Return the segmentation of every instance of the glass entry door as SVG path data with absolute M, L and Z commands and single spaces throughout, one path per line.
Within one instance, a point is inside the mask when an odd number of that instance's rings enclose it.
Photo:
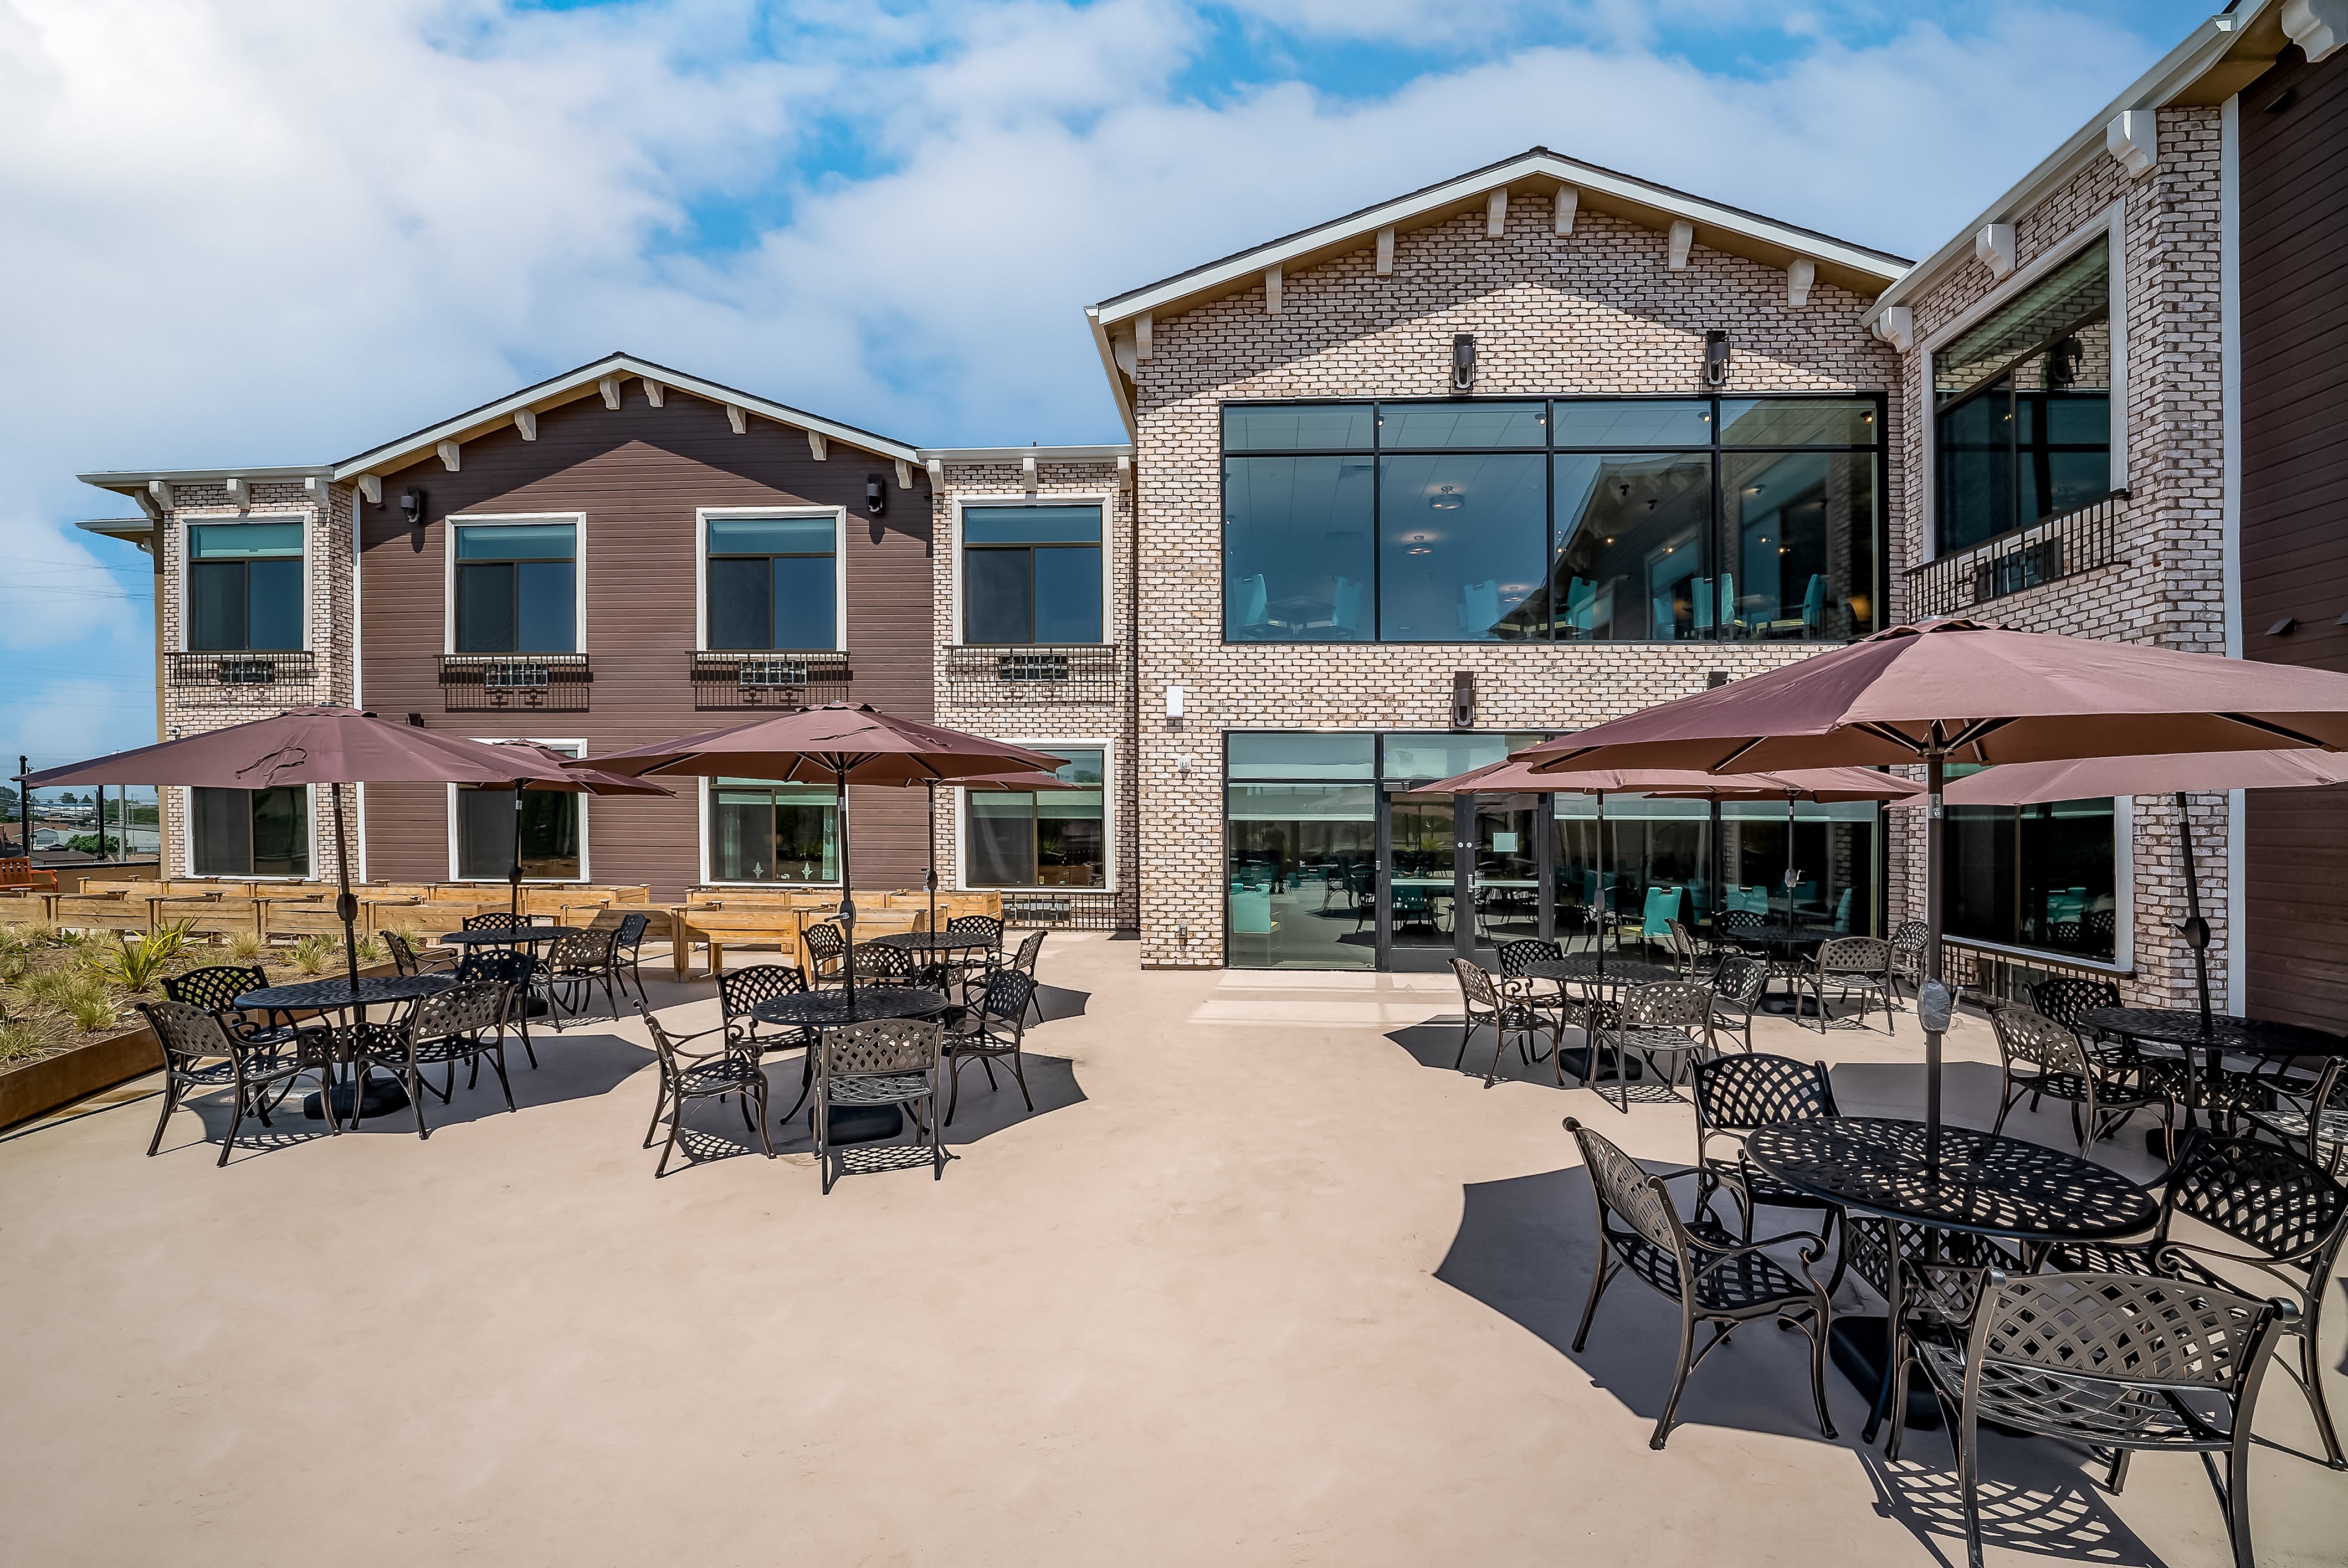
M 1381 927 L 1385 938 L 1383 968 L 1418 970 L 1442 969 L 1457 948 L 1459 887 L 1457 844 L 1458 807 L 1465 803 L 1447 797 L 1413 798 L 1388 792 L 1382 796 L 1387 814 L 1385 874 L 1381 879 Z
M 1540 936 L 1539 847 L 1536 841 L 1537 795 L 1517 794 L 1466 797 L 1458 804 L 1473 813 L 1468 869 L 1472 911 L 1469 932 L 1478 962 L 1488 963 L 1498 942 Z

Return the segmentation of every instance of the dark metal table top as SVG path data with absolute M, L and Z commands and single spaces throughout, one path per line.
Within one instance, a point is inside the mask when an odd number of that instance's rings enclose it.
M 2137 1008 L 2102 1008 L 2081 1014 L 2081 1022 L 2090 1028 L 2136 1040 L 2188 1048 L 2206 1048 L 2253 1055 L 2285 1056 L 2348 1056 L 2348 1039 L 2303 1026 L 2213 1013 L 2206 1036 L 2199 1010 Z
M 1910 1220 L 1937 1228 L 1974 1232 L 2028 1241 L 2113 1239 L 2147 1229 L 2157 1207 L 2141 1188 L 2114 1172 L 2063 1151 L 1943 1124 L 1939 1173 L 1929 1176 L 1925 1167 L 1926 1124 L 1910 1120 L 1838 1117 L 1767 1125 L 1748 1133 L 1746 1149 L 1755 1163 L 1787 1186 L 1868 1213 Z
M 258 989 L 237 996 L 232 1004 L 241 1009 L 335 1010 L 354 1007 L 415 999 L 447 989 L 458 983 L 453 974 L 362 976 L 355 995 L 347 976 Z
M 1647 984 L 1678 980 L 1684 978 L 1677 969 L 1637 959 L 1612 958 L 1604 963 L 1601 976 L 1598 958 L 1591 954 L 1580 954 L 1537 961 L 1524 967 L 1520 973 L 1525 978 L 1575 983 L 1595 982 L 1602 979 L 1605 984 Z
M 921 952 L 931 952 L 972 949 L 991 949 L 996 946 L 995 938 L 970 933 L 940 933 L 908 932 L 891 934 L 860 941 L 859 947 L 875 947 Z
M 588 928 L 560 926 L 533 926 L 517 927 L 464 929 L 442 934 L 437 938 L 441 943 L 458 946 L 492 946 L 528 945 L 586 932 Z
M 1752 942 L 1776 945 L 1818 945 L 1840 936 L 1849 934 L 1819 927 L 1772 924 L 1747 927 L 1719 927 L 1716 933 L 1721 939 L 1732 942 Z
M 844 989 L 833 989 L 776 997 L 752 1007 L 749 1016 L 762 1022 L 785 1026 L 833 1027 L 878 1020 L 923 1018 L 944 1010 L 950 1003 L 942 992 L 922 988 L 884 985 L 859 985 L 852 1013 L 849 1008 Z

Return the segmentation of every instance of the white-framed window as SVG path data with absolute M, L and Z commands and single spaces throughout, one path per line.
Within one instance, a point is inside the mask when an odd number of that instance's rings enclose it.
M 701 651 L 839 651 L 846 648 L 846 515 L 844 507 L 698 508 L 697 634 Z
M 518 838 L 524 882 L 557 884 L 587 881 L 589 860 L 587 797 L 581 793 L 531 789 L 522 791 L 450 784 L 448 806 L 451 880 L 464 882 L 506 882 L 510 876 Z M 572 758 L 586 754 L 582 740 L 521 737 Z M 486 743 L 513 737 L 469 737 Z
M 452 653 L 575 653 L 584 651 L 586 631 L 585 564 L 586 520 L 583 513 L 469 516 L 449 518 L 446 555 L 446 651 Z
M 1112 497 L 1102 496 L 957 497 L 953 510 L 954 630 L 959 642 L 973 645 L 1084 645 L 1107 642 L 1113 601 Z
M 191 787 L 186 791 L 188 825 L 187 874 L 192 876 L 265 880 L 304 880 L 310 876 L 314 830 L 314 799 L 307 785 L 283 785 L 255 790 Z
M 840 794 L 831 784 L 732 778 L 701 780 L 701 880 L 704 885 L 787 886 L 838 886 L 840 835 L 845 827 Z
M 1065 782 L 1083 786 L 1072 790 L 1021 792 L 959 789 L 956 885 L 964 889 L 991 888 L 1114 891 L 1116 882 L 1113 785 L 1114 743 L 1104 736 L 1080 739 L 1015 739 L 1013 743 L 1068 760 L 1056 774 Z
M 298 651 L 306 646 L 307 570 L 306 517 L 299 514 L 188 518 L 180 531 L 182 558 L 180 651 Z

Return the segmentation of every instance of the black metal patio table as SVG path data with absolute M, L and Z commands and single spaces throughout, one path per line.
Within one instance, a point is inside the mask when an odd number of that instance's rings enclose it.
M 828 1028 L 881 1020 L 925 1018 L 945 1010 L 951 1003 L 943 991 L 925 988 L 885 985 L 858 987 L 852 1009 L 844 990 L 829 989 L 783 995 L 755 1005 L 749 1010 L 753 1020 L 783 1027 Z
M 1773 969 L 1809 963 L 1825 942 L 1849 933 L 1783 923 L 1715 931 L 1715 940 L 1763 949 Z M 1796 989 L 1781 998 L 1773 993 L 1764 994 L 1763 1006 L 1773 1012 L 1799 1018 L 1811 1002 Z
M 859 943 L 860 947 L 886 948 L 924 956 L 931 963 L 917 978 L 925 983 L 937 979 L 953 980 L 958 978 L 953 972 L 970 961 L 949 957 L 959 953 L 999 951 L 999 938 L 965 932 L 901 932 L 886 935 Z
M 1842 1245 L 1853 1245 L 1848 1216 L 1854 1212 L 1886 1221 L 1887 1317 L 1836 1317 L 1828 1335 L 1836 1363 L 1862 1389 L 1872 1380 L 1878 1392 L 1865 1436 L 1869 1441 L 1890 1408 L 1892 1387 L 1890 1326 L 1901 1317 L 1902 1272 L 1896 1222 L 1924 1226 L 1927 1246 L 1938 1247 L 1938 1232 L 1960 1232 L 2019 1243 L 2026 1266 L 2055 1241 L 2110 1241 L 2147 1230 L 2158 1208 L 2141 1187 L 2115 1172 L 2062 1150 L 1972 1130 L 1942 1125 L 1937 1171 L 1926 1163 L 1927 1124 L 1904 1119 L 1835 1117 L 1762 1126 L 1746 1136 L 1746 1155 L 1761 1172 L 1796 1191 L 1839 1204 L 1846 1212 Z
M 2199 1010 L 2123 1007 L 2094 1009 L 2081 1015 L 2081 1024 L 2093 1030 L 2138 1043 L 2147 1042 L 2177 1048 L 2186 1062 L 2188 1103 L 2184 1129 L 2197 1126 L 2203 1083 L 2217 1084 L 2225 1052 L 2278 1060 L 2348 1056 L 2348 1038 L 2300 1025 L 2219 1013 L 2205 1019 Z M 2197 1070 L 2195 1052 L 2202 1054 Z
M 530 946 L 569 936 L 585 934 L 589 928 L 561 926 L 534 926 L 467 929 L 440 934 L 437 940 L 443 944 L 463 947 Z
M 1683 978 L 1677 969 L 1638 959 L 1617 959 L 1605 963 L 1601 968 L 1595 955 L 1586 953 L 1535 961 L 1521 968 L 1521 977 L 1610 989 L 1627 984 L 1643 984 L 1676 981 Z
M 453 975 L 435 974 L 362 977 L 355 987 L 346 976 L 257 989 L 236 996 L 232 1004 L 242 1009 L 331 1012 L 341 1013 L 353 1008 L 410 1001 L 448 989 L 457 983 Z M 396 1081 L 367 1078 L 365 1095 L 357 1097 L 355 1119 L 370 1118 L 404 1109 L 409 1104 L 406 1091 Z M 333 1091 L 333 1107 L 338 1118 L 351 1117 L 355 1090 L 351 1082 L 337 1082 Z M 304 1099 L 305 1119 L 324 1120 L 326 1107 L 314 1092 Z

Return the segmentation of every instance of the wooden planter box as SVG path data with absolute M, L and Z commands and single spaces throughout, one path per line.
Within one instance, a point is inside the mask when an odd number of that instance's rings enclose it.
M 160 1049 L 151 1030 L 143 1023 L 119 1033 L 93 1039 L 47 1058 L 17 1066 L 0 1068 L 0 1128 L 15 1125 L 112 1086 L 162 1068 Z

